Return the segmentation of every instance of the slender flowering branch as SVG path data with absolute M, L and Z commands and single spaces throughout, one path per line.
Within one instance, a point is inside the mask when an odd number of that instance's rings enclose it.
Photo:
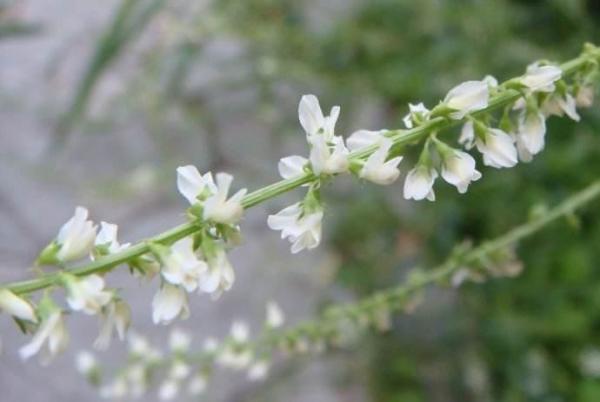
M 396 287 L 378 292 L 358 301 L 344 305 L 335 305 L 327 308 L 319 319 L 302 323 L 293 328 L 266 334 L 252 345 L 252 349 L 260 350 L 269 345 L 281 345 L 282 341 L 307 337 L 314 337 L 315 331 L 327 334 L 330 328 L 337 325 L 336 320 L 357 317 L 369 314 L 371 310 L 383 304 L 392 312 L 404 308 L 409 296 L 419 291 L 430 284 L 449 280 L 456 272 L 462 269 L 480 269 L 479 263 L 499 252 L 538 232 L 555 221 L 571 214 L 600 197 L 600 180 L 595 182 L 573 195 L 545 213 L 545 214 L 514 228 L 500 237 L 484 242 L 477 247 L 465 250 L 459 246 L 457 250 L 447 261 L 436 267 L 426 271 L 419 270 L 415 275 L 409 275 L 406 282 Z
M 309 148 L 308 158 L 300 155 L 286 156 L 279 161 L 278 169 L 283 180 L 248 194 L 245 188 L 232 192 L 233 176 L 225 172 L 201 174 L 193 164 L 177 167 L 177 189 L 190 205 L 186 211 L 189 222 L 135 245 L 121 244 L 117 238 L 118 226 L 110 223 L 93 224 L 85 207 L 77 207 L 74 214 L 60 229 L 57 236 L 39 254 L 36 264 L 54 266 L 61 270 L 30 280 L 0 286 L 0 308 L 13 316 L 22 330 L 34 334 L 29 343 L 18 351 L 24 359 L 40 353 L 42 358 L 51 358 L 66 347 L 69 338 L 64 323 L 66 310 L 99 316 L 101 331 L 95 344 L 99 348 L 107 348 L 114 333 L 122 340 L 131 320 L 129 307 L 117 289 L 107 288 L 104 274 L 125 262 L 133 275 L 158 279 L 158 288 L 152 300 L 152 318 L 155 324 L 167 324 L 190 316 L 189 293 L 208 293 L 214 299 L 232 288 L 236 276 L 226 252 L 240 242 L 240 223 L 244 210 L 301 186 L 307 190 L 304 198 L 268 217 L 267 225 L 291 242 L 291 253 L 312 249 L 320 245 L 325 208 L 321 194 L 322 187 L 333 177 L 346 174 L 381 185 L 389 185 L 399 179 L 404 146 L 422 144 L 420 156 L 416 165 L 405 177 L 404 198 L 435 201 L 434 184 L 438 176 L 462 193 L 483 176 L 473 155 L 448 144 L 440 138 L 439 131 L 463 124 L 458 143 L 468 151 L 475 146 L 482 155 L 484 165 L 499 168 L 514 167 L 519 161 L 528 162 L 545 147 L 546 118 L 555 115 L 581 120 L 576 108 L 591 106 L 599 74 L 600 49 L 587 44 L 581 56 L 560 66 L 544 61 L 536 62 L 528 66 L 525 74 L 499 85 L 494 76 L 465 82 L 452 88 L 441 102 L 430 110 L 423 104 L 409 105 L 409 114 L 402 119 L 408 129 L 386 130 L 358 130 L 346 138 L 334 133 L 341 107 L 333 106 L 328 115 L 324 114 L 316 95 L 304 95 L 299 102 L 298 114 Z M 501 256 L 505 266 L 488 267 L 488 273 L 504 274 L 518 271 L 509 254 Z M 237 367 L 251 360 L 246 353 L 240 356 L 237 345 L 222 359 Z M 66 290 L 66 299 L 62 306 L 54 302 L 52 293 L 57 287 Z M 25 294 L 47 288 L 36 306 Z M 475 279 L 482 273 L 461 271 L 454 280 Z M 85 258 L 92 260 L 87 265 L 71 268 L 67 264 Z M 175 388 L 173 378 L 164 391 L 168 396 Z M 489 112 L 496 109 L 504 109 L 500 120 Z M 232 338 L 242 338 L 241 326 L 237 326 Z M 253 374 L 264 372 L 264 366 L 258 366 Z
M 110 383 L 101 387 L 101 392 L 106 397 L 118 399 L 128 395 L 139 396 L 149 388 L 148 378 L 157 378 L 149 374 L 157 370 L 167 370 L 166 375 L 157 377 L 163 380 L 158 392 L 161 399 L 174 399 L 186 381 L 189 394 L 196 394 L 205 392 L 214 364 L 238 371 L 246 371 L 248 380 L 262 380 L 267 374 L 278 350 L 287 355 L 314 351 L 319 352 L 329 345 L 335 346 L 344 342 L 344 337 L 371 326 L 382 331 L 389 328 L 392 314 L 401 311 L 410 311 L 415 305 L 416 298 L 426 286 L 437 283 L 457 283 L 454 279 L 465 271 L 472 275 L 512 276 L 518 272 L 511 268 L 514 264 L 514 255 L 505 251 L 512 250 L 518 242 L 538 232 L 557 220 L 578 210 L 600 197 L 600 181 L 596 181 L 551 209 L 545 214 L 514 228 L 500 237 L 485 242 L 474 248 L 462 245 L 443 263 L 435 268 L 425 271 L 419 269 L 408 275 L 406 281 L 398 286 L 375 293 L 358 301 L 326 308 L 319 318 L 301 323 L 289 328 L 283 328 L 284 316 L 278 305 L 272 302 L 268 304 L 264 329 L 255 340 L 250 340 L 248 327 L 242 322 L 234 322 L 230 335 L 219 342 L 211 338 L 205 341 L 202 350 L 195 352 L 190 349 L 191 338 L 175 329 L 170 336 L 171 352 L 163 355 L 144 343 L 144 351 L 140 352 L 138 335 L 134 335 L 128 363 Z M 100 381 L 100 368 L 86 351 L 78 357 L 77 368 L 98 386 Z M 82 360 L 91 363 L 82 365 Z
M 392 142 L 392 146 L 398 147 L 419 142 L 433 133 L 459 125 L 471 118 L 484 115 L 488 112 L 499 109 L 515 102 L 525 95 L 519 85 L 521 77 L 517 77 L 509 80 L 498 86 L 487 102 L 487 106 L 481 109 L 472 109 L 470 115 L 462 115 L 457 120 L 456 115 L 448 114 L 447 106 L 442 104 L 432 110 L 430 118 L 414 128 L 384 131 L 383 135 L 389 138 Z M 76 276 L 84 276 L 96 273 L 104 273 L 121 264 L 126 263 L 151 251 L 150 244 L 154 243 L 171 244 L 179 240 L 202 230 L 201 221 L 192 221 L 180 225 L 154 237 L 112 254 L 103 256 L 83 266 L 69 269 L 68 272 Z M 241 199 L 241 207 L 247 209 L 306 184 L 318 181 L 319 177 L 312 172 L 306 171 L 295 177 L 279 181 L 247 194 Z M 60 273 L 43 274 L 34 279 L 10 283 L 0 286 L 16 294 L 24 294 L 50 287 L 59 283 L 60 279 Z M 600 50 L 592 45 L 587 45 L 582 55 L 561 65 L 562 77 L 573 75 L 600 61 Z M 347 154 L 350 165 L 357 162 L 361 164 L 379 148 L 379 144 L 373 144 Z

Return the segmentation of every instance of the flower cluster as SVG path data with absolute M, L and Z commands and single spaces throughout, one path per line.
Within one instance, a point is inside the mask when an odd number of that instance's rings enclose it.
M 176 318 L 186 318 L 189 314 L 187 294 L 196 290 L 217 297 L 232 286 L 235 276 L 226 254 L 226 247 L 238 238 L 239 230 L 237 224 L 243 213 L 241 201 L 246 192 L 245 188 L 228 198 L 228 194 L 233 179 L 231 175 L 218 173 L 215 182 L 209 172 L 202 177 L 194 166 L 184 166 L 177 169 L 177 183 L 179 191 L 191 204 L 189 211 L 190 218 L 202 228 L 192 236 L 183 238 L 170 245 L 148 242 L 149 252 L 128 261 L 132 272 L 151 279 L 159 271 L 161 284 L 152 302 L 152 318 L 155 323 L 168 324 Z M 55 283 L 65 289 L 67 310 L 100 316 L 100 333 L 94 344 L 97 349 L 107 349 L 114 333 L 123 341 L 131 320 L 129 305 L 113 290 L 107 289 L 103 275 L 93 274 L 78 276 L 66 270 L 57 275 Z M 118 226 L 102 221 L 99 229 L 88 217 L 88 209 L 77 206 L 74 216 L 62 226 L 55 240 L 42 251 L 37 261 L 40 265 L 61 265 L 87 257 L 92 261 L 128 250 L 130 244 L 120 244 L 117 238 Z M 26 331 L 35 331 L 32 340 L 19 351 L 24 360 L 43 350 L 43 362 L 48 360 L 66 347 L 68 336 L 64 323 L 64 309 L 55 303 L 49 293 L 45 294 L 37 307 L 28 299 L 5 289 L 0 289 L 0 308 L 15 317 Z
M 299 120 L 305 132 L 310 151 L 308 159 L 298 155 L 285 157 L 280 160 L 278 166 L 280 175 L 285 179 L 293 179 L 310 172 L 317 178 L 311 184 L 303 201 L 291 205 L 268 217 L 268 224 L 271 229 L 281 231 L 281 237 L 286 238 L 292 243 L 291 250 L 293 254 L 306 249 L 312 249 L 318 246 L 321 240 L 321 230 L 323 214 L 323 206 L 319 196 L 322 182 L 333 175 L 352 172 L 361 178 L 382 185 L 392 184 L 400 174 L 398 166 L 403 157 L 391 157 L 393 142 L 385 136 L 386 130 L 376 131 L 360 130 L 354 133 L 345 141 L 343 137 L 335 135 L 335 127 L 341 108 L 337 106 L 332 108 L 329 116 L 324 116 L 317 98 L 313 95 L 304 95 L 299 104 Z M 352 152 L 371 146 L 376 147 L 375 151 L 365 160 L 351 159 Z
M 46 292 L 36 306 L 28 298 L 16 294 L 7 289 L 1 289 L 0 294 L 0 308 L 15 317 L 24 331 L 34 333 L 31 341 L 20 349 L 19 353 L 24 360 L 40 353 L 42 362 L 47 362 L 58 353 L 66 348 L 68 341 L 68 334 L 64 322 L 65 310 L 55 303 L 49 292 Z M 100 316 L 101 324 L 100 334 L 95 343 L 98 348 L 108 348 L 114 329 L 122 339 L 130 321 L 130 313 L 128 305 L 118 296 L 116 291 L 106 289 L 104 277 L 96 274 L 79 277 L 65 271 L 56 275 L 56 284 L 64 288 L 66 295 L 66 305 L 70 311 Z M 88 256 L 91 260 L 129 248 L 129 244 L 120 245 L 117 239 L 117 226 L 101 221 L 100 230 L 88 218 L 88 210 L 82 207 L 77 207 L 74 216 L 62 226 L 55 240 L 43 250 L 37 262 L 43 264 L 55 263 L 62 264 Z
M 102 397 L 110 399 L 139 398 L 145 394 L 151 386 L 150 379 L 156 377 L 161 379 L 158 385 L 157 394 L 160 400 L 172 400 L 178 398 L 183 391 L 192 396 L 197 396 L 205 392 L 214 367 L 218 366 L 238 372 L 243 372 L 249 381 L 258 381 L 264 379 L 267 375 L 271 364 L 272 354 L 262 351 L 250 339 L 250 329 L 244 321 L 235 321 L 231 327 L 230 334 L 220 342 L 214 338 L 205 338 L 200 353 L 191 353 L 192 338 L 190 334 L 178 328 L 173 328 L 169 337 L 169 350 L 164 353 L 152 346 L 146 338 L 134 332 L 130 333 L 128 337 L 129 350 L 128 365 L 113 378 L 102 385 L 102 370 L 95 358 L 89 351 L 83 351 L 78 354 L 76 360 L 76 367 L 92 384 L 98 386 Z M 283 312 L 277 304 L 271 301 L 266 305 L 266 318 L 263 326 L 265 335 L 273 334 L 281 328 L 285 320 Z
M 431 118 L 440 117 L 466 121 L 462 128 L 459 142 L 467 151 L 475 147 L 482 155 L 484 165 L 496 168 L 513 168 L 519 161 L 528 162 L 545 147 L 546 118 L 552 115 L 566 115 L 576 121 L 580 120 L 575 107 L 587 107 L 591 105 L 594 91 L 590 83 L 596 72 L 595 68 L 579 78 L 574 84 L 568 85 L 563 79 L 561 70 L 558 66 L 535 63 L 528 67 L 525 75 L 507 82 L 504 89 L 499 86 L 497 80 L 489 76 L 480 81 L 469 81 L 452 89 L 443 102 L 430 111 L 422 104 L 410 105 L 410 113 L 403 119 L 408 129 L 428 122 Z M 426 142 L 417 164 L 407 175 L 404 187 L 404 198 L 419 200 L 426 198 L 431 201 L 435 200 L 433 185 L 440 174 L 445 181 L 455 186 L 460 193 L 466 192 L 470 183 L 481 178 L 481 173 L 476 169 L 474 157 L 465 152 L 451 147 L 439 140 L 434 134 Z M 490 103 L 490 96 L 506 89 L 518 91 L 521 95 L 512 104 L 506 106 L 498 127 L 492 127 L 492 117 L 484 112 Z

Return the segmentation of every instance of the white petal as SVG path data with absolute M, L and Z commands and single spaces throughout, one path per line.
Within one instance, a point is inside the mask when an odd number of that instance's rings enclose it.
M 297 155 L 285 157 L 279 161 L 278 166 L 279 173 L 283 179 L 288 179 L 293 178 L 304 174 L 304 166 L 308 163 L 308 159 Z
M 324 128 L 325 120 L 317 97 L 313 95 L 304 95 L 300 100 L 298 113 L 300 122 L 307 135 L 312 135 L 317 134 L 320 129 Z
M 485 142 L 478 138 L 477 143 L 478 150 L 484 154 L 484 164 L 498 168 L 506 168 L 515 166 L 518 162 L 517 155 L 517 150 L 514 144 L 513 138 L 501 130 L 492 128 L 487 131 L 485 135 Z
M 237 342 L 242 343 L 247 341 L 249 337 L 249 329 L 247 324 L 243 321 L 236 321 L 232 324 L 231 331 L 231 335 L 233 339 Z
M 20 348 L 19 353 L 22 359 L 24 360 L 28 359 L 39 352 L 44 344 L 48 339 L 55 328 L 59 323 L 61 319 L 61 313 L 57 311 L 52 313 L 48 318 L 41 323 L 38 329 L 29 343 Z
M 197 202 L 197 197 L 203 190 L 205 186 L 205 183 L 202 176 L 196 167 L 192 165 L 177 167 L 177 187 L 180 193 L 187 199 L 190 204 L 193 204 Z
M 365 148 L 378 143 L 384 137 L 382 131 L 358 130 L 350 135 L 346 141 L 347 146 L 350 151 L 355 151 L 360 149 Z
M 11 315 L 20 319 L 27 320 L 35 323 L 37 320 L 34 310 L 32 306 L 29 302 L 22 298 L 16 295 L 12 292 L 6 289 L 0 289 L 0 309 Z
M 533 91 L 546 92 L 550 92 L 554 91 L 554 82 L 560 79 L 562 74 L 562 70 L 555 66 L 539 66 L 536 62 L 528 67 L 527 72 L 519 81 Z
M 429 170 L 423 166 L 417 166 L 408 172 L 404 185 L 404 199 L 410 199 L 421 200 L 427 198 L 433 197 L 432 202 L 434 198 L 432 188 L 435 180 L 438 176 L 437 172 L 433 169 Z
M 522 144 L 532 156 L 538 153 L 544 148 L 545 142 L 545 136 L 546 130 L 545 117 L 540 113 L 529 113 L 523 112 L 520 117 L 519 122 L 519 131 L 518 135 L 520 138 Z
M 74 216 L 62 226 L 58 233 L 57 240 L 59 243 L 63 243 L 64 241 L 72 231 L 78 232 L 84 223 L 87 219 L 88 215 L 88 210 L 84 207 L 78 206 L 75 210 Z
M 277 303 L 271 301 L 267 303 L 266 322 L 269 327 L 274 328 L 278 328 L 282 326 L 285 320 L 283 312 Z
M 176 286 L 168 284 L 164 284 L 161 289 L 157 292 L 153 299 L 152 305 L 153 309 L 153 322 L 156 324 L 160 323 L 165 324 L 169 323 L 179 316 L 184 317 L 188 309 L 187 304 L 187 296 L 184 290 Z
M 468 113 L 486 108 L 488 104 L 489 90 L 487 83 L 482 81 L 467 81 L 455 87 L 449 91 L 444 101 L 449 108 L 456 110 L 456 112 L 451 113 L 450 117 L 454 119 L 461 119 Z
M 576 109 L 576 103 L 575 98 L 569 94 L 566 94 L 565 98 L 560 98 L 559 101 L 560 106 L 567 116 L 576 122 L 580 122 L 580 117 Z
M 462 145 L 467 149 L 471 149 L 473 147 L 475 139 L 474 125 L 472 121 L 467 121 L 463 126 L 461 130 L 461 134 L 459 138 L 458 142 Z
M 97 245 L 109 245 L 117 241 L 117 236 L 118 226 L 115 224 L 113 224 L 102 221 L 101 224 L 101 228 L 96 238 L 95 243 Z

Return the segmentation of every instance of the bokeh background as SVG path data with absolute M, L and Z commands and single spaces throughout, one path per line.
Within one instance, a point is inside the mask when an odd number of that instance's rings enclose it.
M 175 167 L 191 163 L 204 170 L 225 170 L 235 175 L 237 184 L 254 189 L 278 179 L 275 165 L 281 156 L 306 153 L 304 136 L 297 121 L 297 103 L 303 93 L 316 93 L 326 109 L 337 103 L 343 108 L 337 132 L 349 133 L 358 128 L 399 128 L 408 102 L 422 101 L 431 106 L 458 82 L 493 74 L 501 80 L 521 73 L 529 62 L 538 59 L 563 60 L 577 55 L 585 41 L 600 40 L 600 3 L 595 0 L 241 0 L 107 0 L 99 2 L 75 0 L 0 0 L 0 277 L 2 282 L 32 276 L 31 261 L 78 205 L 89 206 L 94 219 L 120 223 L 122 240 L 135 241 L 183 221 L 185 203 L 175 190 Z M 353 347 L 316 358 L 284 361 L 265 383 L 249 383 L 241 376 L 218 372 L 205 399 L 223 401 L 479 401 L 544 401 L 595 402 L 600 400 L 600 207 L 597 202 L 581 213 L 555 225 L 521 244 L 517 251 L 526 268 L 521 277 L 465 286 L 458 291 L 438 288 L 427 291 L 426 302 L 410 315 L 396 316 L 392 332 L 365 336 Z M 436 203 L 404 201 L 401 182 L 386 188 L 342 179 L 326 190 L 327 207 L 323 245 L 316 251 L 290 256 L 287 244 L 266 227 L 266 216 L 301 196 L 297 191 L 249 211 L 243 225 L 246 242 L 231 255 L 238 277 L 235 288 L 216 302 L 200 296 L 191 298 L 192 318 L 177 325 L 193 332 L 196 346 L 207 336 L 224 336 L 233 318 L 247 318 L 258 331 L 267 299 L 278 300 L 291 324 L 316 313 L 327 303 L 351 300 L 399 283 L 408 269 L 416 264 L 426 267 L 442 261 L 456 243 L 465 239 L 476 241 L 498 235 L 597 178 L 600 173 L 600 113 L 597 106 L 583 112 L 581 124 L 554 118 L 550 120 L 547 149 L 533 163 L 502 171 L 482 168 L 484 177 L 465 196 L 439 181 Z M 7 317 L 1 317 L 0 396 L 1 401 L 77 401 L 98 399 L 96 392 L 79 377 L 72 365 L 76 351 L 90 348 L 97 331 L 96 319 L 78 316 L 68 320 L 72 341 L 69 350 L 49 367 L 18 360 L 16 350 L 25 341 Z M 120 287 L 132 305 L 135 329 L 164 345 L 169 330 L 151 325 L 150 300 L 157 284 L 140 284 L 122 272 L 109 276 L 109 285 Z M 118 344 L 98 358 L 111 369 L 119 367 L 125 346 Z M 415 156 L 409 148 L 404 170 Z

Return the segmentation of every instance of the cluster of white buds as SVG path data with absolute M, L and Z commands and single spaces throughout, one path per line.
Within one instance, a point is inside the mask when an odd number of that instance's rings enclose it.
M 283 179 L 292 179 L 308 173 L 314 174 L 317 178 L 309 187 L 304 200 L 287 207 L 276 214 L 268 216 L 268 226 L 274 230 L 281 231 L 281 237 L 286 238 L 292 243 L 291 250 L 293 254 L 305 249 L 309 250 L 318 246 L 321 240 L 321 229 L 324 209 L 320 197 L 321 181 L 333 175 L 351 172 L 363 179 L 382 185 L 392 184 L 400 174 L 398 166 L 403 157 L 390 157 L 393 143 L 385 134 L 386 130 L 376 131 L 360 130 L 354 133 L 345 141 L 343 137 L 335 135 L 335 127 L 341 108 L 337 106 L 332 108 L 329 116 L 324 116 L 317 98 L 313 95 L 306 95 L 301 98 L 298 112 L 300 122 L 305 132 L 310 149 L 309 159 L 296 155 L 282 158 L 277 166 Z M 368 147 L 376 147 L 375 151 L 364 161 L 356 161 L 356 166 L 351 165 L 350 154 Z
M 466 120 L 459 141 L 468 151 L 475 146 L 483 155 L 483 165 L 499 168 L 514 167 L 519 160 L 527 162 L 544 148 L 545 120 L 548 116 L 565 114 L 575 120 L 579 119 L 575 106 L 590 106 L 593 96 L 593 85 L 578 83 L 570 87 L 561 79 L 563 73 L 559 67 L 536 63 L 529 66 L 525 75 L 509 82 L 501 89 L 495 77 L 487 76 L 481 81 L 467 81 L 451 89 L 441 103 L 430 111 L 423 103 L 409 104 L 409 113 L 402 119 L 409 130 L 425 124 L 434 118 L 441 117 L 453 120 Z M 310 149 L 309 158 L 296 155 L 282 158 L 279 163 L 279 173 L 285 179 L 292 179 L 311 173 L 317 178 L 310 185 L 303 201 L 294 204 L 267 218 L 269 227 L 279 232 L 292 243 L 291 253 L 314 248 L 320 243 L 323 211 L 319 193 L 323 180 L 333 175 L 350 172 L 360 178 L 381 185 L 390 185 L 400 177 L 398 166 L 404 158 L 394 151 L 393 132 L 385 130 L 357 130 L 345 140 L 335 134 L 334 128 L 340 113 L 339 106 L 332 107 L 329 117 L 324 115 L 315 95 L 304 95 L 299 103 L 299 120 L 306 134 Z M 468 153 L 442 142 L 434 132 L 429 134 L 417 163 L 407 174 L 404 184 L 404 198 L 435 201 L 433 186 L 439 175 L 448 183 L 456 187 L 459 193 L 465 193 L 471 183 L 480 179 L 483 175 L 477 170 L 475 159 Z M 500 90 L 519 90 L 523 96 L 515 102 L 513 108 L 519 111 L 516 124 L 512 122 L 507 108 L 499 128 L 489 126 L 490 117 L 483 112 L 489 106 L 491 97 Z M 367 150 L 371 151 L 366 158 L 354 158 Z
M 505 84 L 506 89 L 518 90 L 523 95 L 513 105 L 506 108 L 498 128 L 490 126 L 490 117 L 482 112 L 488 107 L 491 95 L 500 91 L 497 80 L 489 76 L 480 81 L 470 81 L 459 85 L 450 91 L 443 102 L 430 112 L 423 104 L 409 105 L 410 113 L 403 119 L 408 129 L 425 123 L 431 118 L 440 116 L 452 119 L 466 119 L 458 142 L 468 150 L 474 147 L 482 154 L 484 165 L 496 168 L 509 168 L 515 166 L 519 161 L 528 162 L 545 147 L 546 118 L 552 115 L 566 115 L 577 122 L 579 118 L 575 106 L 586 107 L 591 105 L 594 92 L 586 77 L 570 86 L 562 78 L 562 71 L 558 66 L 535 63 L 527 68 L 526 74 Z M 433 185 L 440 173 L 444 180 L 457 188 L 460 193 L 466 192 L 470 183 L 481 178 L 481 173 L 476 169 L 474 158 L 465 152 L 455 149 L 440 141 L 433 133 L 426 142 L 417 164 L 407 175 L 404 187 L 404 198 L 419 200 L 426 198 L 431 201 L 435 200 Z M 511 118 L 510 109 L 517 111 L 515 122 Z M 596 73 L 595 69 L 587 75 Z
M 79 277 L 65 270 L 57 274 L 55 283 L 66 290 L 66 305 L 70 311 L 83 313 L 89 315 L 101 315 L 101 332 L 94 345 L 99 348 L 107 348 L 112 336 L 113 328 L 117 329 L 119 336 L 123 338 L 130 321 L 130 314 L 128 305 L 116 295 L 116 291 L 105 289 L 105 279 L 96 273 Z M 20 349 L 19 353 L 24 360 L 43 351 L 41 361 L 46 362 L 67 347 L 68 335 L 64 321 L 64 310 L 54 302 L 49 292 L 45 293 L 36 307 L 28 300 L 4 288 L 0 293 L 0 308 L 20 320 L 24 331 L 34 333 L 31 341 Z M 92 259 L 119 252 L 127 248 L 128 244 L 119 244 L 117 237 L 117 226 L 102 221 L 99 233 L 95 224 L 88 219 L 88 210 L 82 207 L 77 207 L 74 216 L 62 226 L 55 240 L 44 249 L 37 260 L 38 264 L 57 264 L 62 265 L 67 262 L 81 259 L 87 256 Z
M 150 242 L 150 250 L 162 266 L 161 272 L 162 283 L 153 300 L 153 321 L 157 323 L 168 324 L 177 318 L 185 318 L 189 316 L 188 298 L 187 294 L 195 291 L 211 294 L 214 299 L 231 288 L 235 279 L 234 271 L 227 257 L 226 248 L 237 241 L 239 234 L 238 223 L 243 213 L 242 199 L 246 193 L 246 188 L 227 198 L 234 177 L 225 173 L 217 173 L 215 182 L 211 173 L 200 174 L 196 167 L 190 165 L 177 168 L 177 188 L 191 205 L 189 210 L 190 219 L 200 221 L 203 229 L 192 236 L 181 239 L 169 246 Z
M 191 353 L 192 338 L 189 333 L 179 328 L 172 328 L 168 340 L 169 350 L 164 353 L 153 347 L 146 338 L 134 332 L 129 333 L 129 352 L 126 365 L 113 379 L 102 385 L 102 371 L 94 356 L 87 351 L 79 352 L 75 361 L 77 369 L 94 385 L 99 386 L 100 395 L 105 398 L 118 400 L 140 398 L 149 390 L 151 378 L 160 378 L 157 390 L 158 398 L 162 400 L 172 400 L 180 397 L 183 391 L 192 396 L 197 396 L 205 392 L 213 369 L 217 365 L 244 374 L 249 381 L 258 381 L 264 379 L 268 374 L 272 358 L 272 351 L 260 351 L 257 347 L 257 343 L 250 340 L 250 330 L 246 323 L 238 320 L 233 323 L 229 334 L 220 342 L 213 338 L 206 338 L 200 353 Z M 264 323 L 264 335 L 276 334 L 285 322 L 285 315 L 277 303 L 271 301 L 266 304 L 266 317 Z
M 177 183 L 179 191 L 192 205 L 189 211 L 190 219 L 202 225 L 202 230 L 192 236 L 182 238 L 169 246 L 151 242 L 147 244 L 150 252 L 127 261 L 133 273 L 151 278 L 160 271 L 161 285 L 152 302 L 154 323 L 168 324 L 176 318 L 186 318 L 189 314 L 187 293 L 198 290 L 217 298 L 222 292 L 230 289 L 234 281 L 234 272 L 226 254 L 226 247 L 237 240 L 239 233 L 238 223 L 243 213 L 242 199 L 246 193 L 245 188 L 228 198 L 228 194 L 233 178 L 225 173 L 216 174 L 216 183 L 209 172 L 202 177 L 193 165 L 177 168 Z M 107 349 L 115 331 L 122 341 L 130 324 L 131 316 L 129 306 L 115 291 L 105 288 L 105 280 L 101 274 L 92 273 L 79 276 L 65 270 L 57 274 L 55 284 L 63 287 L 66 291 L 66 305 L 70 311 L 101 316 L 100 333 L 94 344 L 97 349 Z M 125 251 L 130 247 L 130 243 L 122 244 L 117 239 L 118 226 L 113 224 L 101 221 L 100 228 L 88 219 L 88 209 L 77 206 L 74 216 L 62 226 L 56 238 L 40 254 L 37 260 L 38 265 L 58 265 L 62 267 L 67 263 L 88 257 L 92 261 Z M 48 292 L 36 308 L 27 298 L 19 296 L 7 289 L 0 289 L 0 308 L 18 319 L 26 331 L 35 331 L 33 339 L 19 351 L 23 358 L 28 358 L 48 346 L 43 360 L 55 355 L 65 348 L 68 338 L 63 319 L 63 309 L 53 302 Z

